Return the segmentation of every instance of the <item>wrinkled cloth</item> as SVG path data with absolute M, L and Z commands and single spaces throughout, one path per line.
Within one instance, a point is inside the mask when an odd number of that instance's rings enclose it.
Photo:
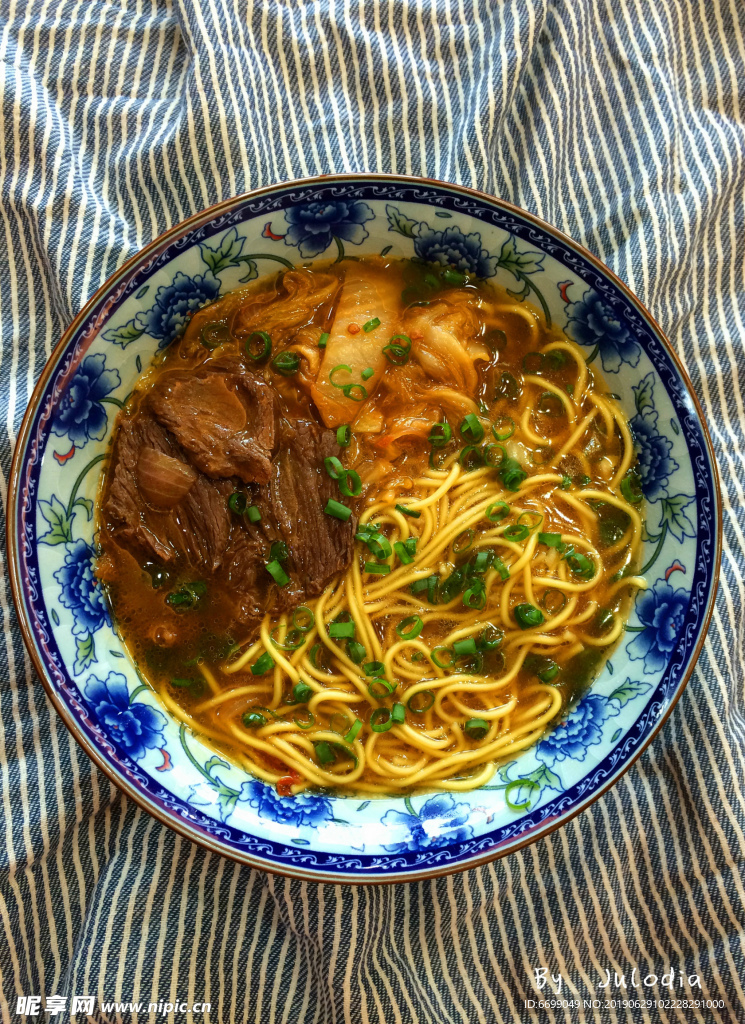
M 302 883 L 248 869 L 204 851 L 153 820 L 125 797 L 87 759 L 55 714 L 26 656 L 5 579 L 2 581 L 0 983 L 2 1021 L 19 1020 L 17 996 L 95 995 L 98 1001 L 211 1003 L 209 1014 L 101 1008 L 92 1020 L 467 1024 L 509 1021 L 742 1021 L 744 994 L 745 29 L 738 0 L 2 0 L 0 465 L 3 513 L 12 449 L 27 400 L 55 341 L 99 284 L 147 242 L 194 211 L 249 188 L 323 172 L 376 170 L 431 176 L 487 190 L 550 221 L 595 253 L 638 294 L 669 335 L 700 397 L 718 456 L 724 497 L 724 554 L 715 618 L 691 682 L 658 737 L 613 789 L 553 835 L 481 869 L 420 883 L 361 888 Z M 716 999 L 715 1008 L 644 1008 L 642 999 Z M 559 997 L 579 1005 L 541 1008 L 563 978 Z M 637 1005 L 606 1008 L 606 999 L 637 1000 Z

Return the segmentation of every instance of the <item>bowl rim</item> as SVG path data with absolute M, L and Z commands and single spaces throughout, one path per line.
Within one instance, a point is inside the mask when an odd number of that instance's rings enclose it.
M 33 390 L 17 436 L 9 477 L 6 541 L 12 597 L 23 640 L 45 691 L 62 721 L 90 759 L 135 804 L 179 834 L 207 850 L 244 865 L 288 877 L 320 883 L 368 885 L 419 881 L 475 868 L 515 852 L 563 827 L 607 792 L 627 772 L 659 734 L 689 682 L 707 636 L 719 587 L 722 550 L 722 499 L 718 467 L 706 418 L 687 372 L 661 326 L 631 290 L 609 267 L 574 239 L 536 215 L 488 192 L 442 180 L 405 174 L 355 172 L 326 174 L 278 182 L 226 198 L 187 217 L 156 237 L 116 269 L 84 304 L 54 347 Z M 461 862 L 433 865 L 407 872 L 391 871 L 361 875 L 278 864 L 251 853 L 226 847 L 175 814 L 157 806 L 138 787 L 111 767 L 79 727 L 77 720 L 58 693 L 48 668 L 37 649 L 25 608 L 17 538 L 21 470 L 33 421 L 47 385 L 80 325 L 123 277 L 173 240 L 242 203 L 277 190 L 334 183 L 370 182 L 395 183 L 441 188 L 497 206 L 553 235 L 580 255 L 611 282 L 650 325 L 672 363 L 695 410 L 711 467 L 714 502 L 714 544 L 711 587 L 696 643 L 683 676 L 664 711 L 634 753 L 607 780 L 578 801 L 575 807 L 526 830 L 522 837 L 507 844 L 502 843 Z

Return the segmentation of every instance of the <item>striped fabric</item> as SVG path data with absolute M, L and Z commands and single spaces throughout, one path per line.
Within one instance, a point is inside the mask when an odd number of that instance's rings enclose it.
M 50 349 L 86 298 L 141 245 L 195 210 L 242 190 L 325 171 L 374 170 L 430 175 L 486 189 L 540 215 L 589 247 L 631 286 L 667 330 L 703 404 L 721 467 L 725 514 L 723 573 L 717 607 L 699 667 L 662 733 L 619 784 L 581 816 L 545 840 L 483 869 L 419 884 L 362 889 L 306 884 L 253 872 L 191 846 L 123 798 L 91 765 L 54 714 L 25 653 L 5 582 L 0 591 L 2 634 L 0 769 L 0 1014 L 16 1022 L 17 996 L 96 996 L 93 1020 L 176 1020 L 321 1024 L 538 1021 L 737 1021 L 744 1015 L 744 693 L 745 283 L 745 27 L 739 0 L 0 0 L 2 40 L 0 393 L 2 500 L 19 420 Z M 715 1008 L 604 1008 L 604 1000 L 689 999 L 717 1000 Z M 563 979 L 560 995 L 580 1005 L 547 1009 L 525 1003 L 552 995 L 559 982 L 536 988 L 536 967 Z M 211 1003 L 209 1014 L 147 1010 L 147 1003 Z M 103 1009 L 100 1002 L 144 1003 L 144 1010 Z

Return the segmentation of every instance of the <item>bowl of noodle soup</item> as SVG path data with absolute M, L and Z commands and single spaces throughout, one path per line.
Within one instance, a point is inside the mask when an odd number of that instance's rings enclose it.
M 684 371 L 649 313 L 603 265 L 555 229 L 496 198 L 444 183 L 379 175 L 349 175 L 272 186 L 222 203 L 175 227 L 122 267 L 86 305 L 56 348 L 30 402 L 15 454 L 8 534 L 14 595 L 26 643 L 57 711 L 98 766 L 150 813 L 212 850 L 262 868 L 315 880 L 361 882 L 418 879 L 470 867 L 519 848 L 572 818 L 619 778 L 660 728 L 686 684 L 705 636 L 715 593 L 721 541 L 720 498 L 708 434 Z

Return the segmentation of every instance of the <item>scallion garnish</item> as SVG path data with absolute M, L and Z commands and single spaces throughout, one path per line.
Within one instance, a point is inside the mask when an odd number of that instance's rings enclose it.
M 380 318 L 375 317 L 363 324 L 363 332 L 369 333 L 380 325 Z
M 247 728 L 260 728 L 266 725 L 266 719 L 260 712 L 254 711 L 248 711 L 242 717 L 243 725 Z
M 505 529 L 502 536 L 507 540 L 515 542 L 524 540 L 528 537 L 530 532 L 527 526 L 514 524 Z
M 405 618 L 397 625 L 395 630 L 397 634 L 402 640 L 407 641 L 417 638 L 421 633 L 424 626 L 423 620 L 417 615 L 413 615 Z
M 214 323 L 209 324 L 202 328 L 201 333 L 201 344 L 211 352 L 220 345 L 230 340 L 230 332 L 226 323 Z
M 368 683 L 368 693 L 377 700 L 382 700 L 388 697 L 395 691 L 396 687 L 383 677 L 375 677 Z
M 273 543 L 272 544 L 270 550 L 270 559 L 282 562 L 286 561 L 289 556 L 288 548 L 284 541 L 278 541 Z
M 517 460 L 510 457 L 505 457 L 502 462 L 498 472 L 501 479 L 507 489 L 511 491 L 515 491 L 519 490 L 521 484 L 526 479 L 528 474 L 524 471 Z
M 485 464 L 491 468 L 499 468 L 503 463 L 505 456 L 505 450 L 501 445 L 494 443 L 488 443 L 483 450 L 483 457 Z
M 364 571 L 369 574 L 385 575 L 390 573 L 391 569 L 390 565 L 382 563 L 365 562 L 364 565 Z
M 510 507 L 505 501 L 499 501 L 488 506 L 485 515 L 488 520 L 495 523 L 500 521 L 510 514 Z
M 451 440 L 452 434 L 452 430 L 450 426 L 447 422 L 441 422 L 433 425 L 428 436 L 429 443 L 435 448 L 442 448 Z
M 396 510 L 407 516 L 414 518 L 421 518 L 421 512 L 417 510 L 414 510 L 400 504 L 395 505 Z
M 404 723 L 405 719 L 405 708 L 403 704 L 399 702 L 395 702 L 392 706 L 391 711 L 391 718 L 393 723 L 400 724 Z
M 331 745 L 326 741 L 319 741 L 314 744 L 316 756 L 318 761 L 321 766 L 332 764 L 335 760 L 335 754 Z
M 251 673 L 256 676 L 259 676 L 264 674 L 274 667 L 274 661 L 269 653 L 265 652 L 257 659 L 251 667 Z
M 473 443 L 478 443 L 484 438 L 484 428 L 476 415 L 472 413 L 468 413 L 459 427 L 462 435 Z
M 560 488 L 563 490 L 568 490 L 571 485 L 571 479 L 568 475 L 564 475 L 561 481 Z
M 509 579 L 510 574 L 509 570 L 503 561 L 500 557 L 495 557 L 495 558 L 492 564 L 494 568 L 503 580 Z
M 384 673 L 385 667 L 383 663 L 378 661 L 371 661 L 362 666 L 365 675 L 370 676 L 378 675 Z
M 515 433 L 516 427 L 515 421 L 510 416 L 500 416 L 496 422 L 492 424 L 492 434 L 497 441 L 504 441 L 508 439 Z
M 533 605 L 528 603 L 523 603 L 518 605 L 514 609 L 514 616 L 520 628 L 524 630 L 540 626 L 544 621 L 544 616 L 540 609 Z
M 289 582 L 289 577 L 283 569 L 281 563 L 275 559 L 266 563 L 266 569 L 272 577 L 279 587 L 286 586 Z
M 478 445 L 468 445 L 461 450 L 459 457 L 459 461 L 462 467 L 468 472 L 481 468 L 484 464 L 484 458 L 482 450 Z
M 337 444 L 341 447 L 348 447 L 350 443 L 352 434 L 351 427 L 347 424 L 338 427 L 336 433 Z
M 395 552 L 402 564 L 407 565 L 412 563 L 414 559 L 405 546 L 403 542 L 398 541 L 394 543 L 393 548 Z
M 465 607 L 478 610 L 483 609 L 486 603 L 486 593 L 484 583 L 478 579 L 473 579 L 468 589 L 464 592 L 462 600 Z
M 247 356 L 252 360 L 256 362 L 260 362 L 266 359 L 270 355 L 272 346 L 270 335 L 263 331 L 256 331 L 249 336 L 245 343 L 245 351 Z
M 468 528 L 456 536 L 452 543 L 452 549 L 454 554 L 460 554 L 468 550 L 473 544 L 475 537 L 475 530 Z
M 257 506 L 253 505 L 248 508 L 246 514 L 250 522 L 255 524 L 261 521 L 261 512 Z
M 312 697 L 314 693 L 313 689 L 308 684 L 301 680 L 299 680 L 294 686 L 292 692 L 293 699 L 298 703 L 307 703 Z
M 391 337 L 388 344 L 384 346 L 383 351 L 389 361 L 395 365 L 403 365 L 407 363 L 411 347 L 411 339 L 406 335 L 402 334 L 398 334 Z
M 382 560 L 390 557 L 392 550 L 390 543 L 387 538 L 381 535 L 373 534 L 366 541 L 367 546 L 371 552 L 377 559 Z
M 643 498 L 643 493 L 632 490 L 632 482 L 638 486 L 639 480 L 638 475 L 632 472 L 621 481 L 620 489 L 623 496 L 630 504 L 639 504 Z
M 559 549 L 562 544 L 562 536 L 560 533 L 540 532 L 538 535 L 538 542 L 544 544 L 549 547 Z
M 359 642 L 355 640 L 349 640 L 347 643 L 347 653 L 350 659 L 356 664 L 360 664 L 364 659 L 367 653 L 365 647 Z
M 352 510 L 344 504 L 333 499 L 329 499 L 324 509 L 325 513 L 344 522 L 348 521 L 352 514 Z
M 408 710 L 415 714 L 423 714 L 433 706 L 435 702 L 435 695 L 433 691 L 428 690 L 419 691 L 411 696 L 406 703 Z
M 578 552 L 570 552 L 565 555 L 565 559 L 571 571 L 582 578 L 589 579 L 593 578 L 595 574 L 595 566 L 593 561 L 587 556 Z
M 280 353 L 273 359 L 271 364 L 272 368 L 284 376 L 291 376 L 298 372 L 300 364 L 300 357 L 297 352 L 287 350 Z
M 520 514 L 516 523 L 527 526 L 529 533 L 536 529 L 543 522 L 543 515 L 533 511 L 525 511 Z
M 322 349 L 326 348 L 329 337 L 330 336 L 328 332 L 323 332 L 320 337 L 318 341 L 318 347 Z
M 302 605 L 296 608 L 293 613 L 293 626 L 302 632 L 309 632 L 313 627 L 315 623 L 315 616 L 313 611 L 306 606 Z
M 472 718 L 465 723 L 464 730 L 467 736 L 473 740 L 481 740 L 486 736 L 489 730 L 488 722 L 484 719 L 478 718 Z
M 475 637 L 468 637 L 468 638 L 454 642 L 452 648 L 454 654 L 459 655 L 477 654 L 477 649 Z
M 361 493 L 362 485 L 361 479 L 358 473 L 353 470 L 347 470 L 342 472 L 338 479 L 339 489 L 342 495 L 346 497 L 357 496 Z
M 228 500 L 228 506 L 230 510 L 239 515 L 245 514 L 247 507 L 247 502 L 246 495 L 240 491 L 236 491 L 231 494 Z
M 354 742 L 362 728 L 362 720 L 357 719 L 353 724 L 349 730 L 344 736 L 344 741 L 350 744 Z
M 328 630 L 330 638 L 339 639 L 353 639 L 355 635 L 355 624 L 353 620 L 345 622 L 333 622 L 329 624 Z
M 373 732 L 380 733 L 390 730 L 394 723 L 391 712 L 386 708 L 377 708 L 372 713 L 370 717 L 370 726 Z
M 363 380 L 367 380 L 374 375 L 374 370 L 371 366 L 361 372 L 361 377 Z

